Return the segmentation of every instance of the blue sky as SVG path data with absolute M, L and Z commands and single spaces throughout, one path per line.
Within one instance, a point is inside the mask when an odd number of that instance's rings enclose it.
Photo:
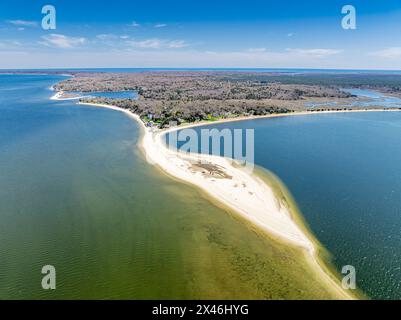
M 341 1 L 335 0 L 273 1 L 267 0 L 227 1 L 191 0 L 155 1 L 115 0 L 111 1 L 77 0 L 40 1 L 2 0 L 0 4 L 0 68 L 121 67 L 179 67 L 310 68 L 379 69 L 401 69 L 401 0 L 357 0 Z M 57 13 L 57 27 L 54 31 L 41 29 L 42 7 L 47 4 L 54 5 Z M 341 8 L 349 4 L 356 8 L 357 30 L 344 30 L 341 26 L 342 15 Z

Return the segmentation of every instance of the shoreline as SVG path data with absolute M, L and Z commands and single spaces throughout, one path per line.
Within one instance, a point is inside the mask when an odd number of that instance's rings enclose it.
M 138 144 L 144 155 L 150 164 L 155 165 L 164 173 L 177 180 L 194 186 L 204 193 L 213 201 L 229 209 L 273 239 L 299 249 L 312 269 L 320 276 L 322 282 L 340 299 L 345 300 L 366 299 L 365 295 L 358 290 L 352 292 L 342 289 L 338 272 L 329 261 L 325 261 L 318 253 L 328 253 L 303 222 L 303 216 L 295 217 L 276 196 L 273 189 L 270 185 L 269 181 L 265 181 L 256 174 L 245 173 L 231 164 L 224 157 L 200 154 L 184 154 L 180 151 L 169 149 L 162 141 L 163 136 L 175 131 L 187 128 L 231 122 L 281 117 L 326 114 L 366 112 L 401 112 L 401 109 L 387 108 L 377 108 L 307 111 L 303 111 L 255 116 L 243 116 L 232 118 L 221 119 L 214 121 L 201 121 L 193 123 L 184 123 L 176 127 L 163 129 L 152 127 L 147 127 L 140 117 L 129 110 L 112 105 L 78 102 L 77 105 L 82 105 L 105 108 L 121 112 L 137 122 L 143 131 Z M 198 172 L 191 171 L 191 166 L 187 164 L 194 161 L 201 160 L 222 169 L 226 173 L 231 174 L 230 181 L 246 180 L 251 185 L 251 189 L 255 191 L 261 207 L 249 205 L 256 199 L 249 199 L 244 190 L 238 202 L 238 192 L 230 192 L 234 189 L 225 183 L 216 183 L 216 179 L 207 179 Z M 63 92 L 57 92 L 50 100 L 75 100 L 78 98 L 62 98 Z M 254 194 L 246 184 L 245 190 L 250 194 Z M 268 209 L 268 215 L 261 208 Z
M 273 188 L 256 175 L 245 173 L 228 162 L 225 158 L 216 156 L 199 154 L 184 155 L 179 151 L 173 151 L 167 148 L 162 141 L 162 137 L 166 134 L 186 128 L 229 122 L 251 120 L 265 118 L 271 118 L 317 114 L 343 113 L 354 112 L 397 112 L 401 111 L 397 109 L 387 110 L 380 109 L 303 112 L 297 112 L 285 114 L 275 114 L 263 116 L 234 118 L 211 122 L 209 121 L 183 125 L 167 129 L 156 129 L 154 133 L 152 129 L 146 126 L 139 116 L 126 109 L 115 106 L 80 102 L 78 105 L 85 105 L 95 107 L 100 107 L 122 112 L 139 123 L 144 133 L 140 139 L 139 145 L 149 162 L 157 166 L 167 175 L 196 187 L 221 204 L 227 207 L 264 232 L 280 241 L 292 246 L 298 247 L 304 254 L 311 267 L 339 298 L 354 300 L 363 295 L 359 292 L 351 293 L 342 289 L 335 271 L 323 262 L 318 251 L 322 250 L 318 241 L 312 234 L 308 232 L 306 226 L 302 226 L 291 216 L 291 212 L 275 196 Z M 202 160 L 218 166 L 233 177 L 222 183 L 216 183 L 216 179 L 206 178 L 197 172 L 191 171 L 190 160 Z M 233 178 L 234 183 L 245 180 L 248 184 L 242 191 L 242 199 L 236 198 L 238 192 L 233 194 Z M 255 205 L 255 197 L 244 196 L 246 190 L 250 195 L 249 190 L 257 191 Z
M 67 97 L 63 97 L 65 93 L 64 91 L 57 91 L 54 95 L 50 97 L 50 100 L 65 101 L 74 100 L 78 100 L 82 98 L 85 98 L 85 96 L 81 96 Z M 51 91 L 55 91 L 54 86 L 52 86 L 49 88 Z
M 144 132 L 139 144 L 144 151 L 147 159 L 152 165 L 157 165 L 167 174 L 201 188 L 214 198 L 239 213 L 249 221 L 254 223 L 266 231 L 296 246 L 306 249 L 309 253 L 313 254 L 315 249 L 311 241 L 298 228 L 290 217 L 290 213 L 286 211 L 281 204 L 277 202 L 270 187 L 266 186 L 264 182 L 256 176 L 245 173 L 241 170 L 232 166 L 227 159 L 218 156 L 199 154 L 184 155 L 182 152 L 168 149 L 162 141 L 164 135 L 186 128 L 198 126 L 207 125 L 207 123 L 198 123 L 166 129 L 158 129 L 154 130 L 145 126 L 139 116 L 126 109 L 115 106 L 103 104 L 83 103 L 81 102 L 77 105 L 84 105 L 96 107 L 100 107 L 122 112 L 129 116 L 140 124 Z M 279 224 L 282 228 L 273 228 L 268 224 L 264 223 L 250 214 L 243 207 L 248 207 L 249 205 L 243 203 L 245 199 L 241 199 L 240 205 L 236 204 L 238 198 L 228 194 L 224 191 L 225 187 L 230 187 L 225 183 L 215 188 L 211 182 L 216 182 L 217 178 L 210 178 L 208 183 L 204 183 L 205 176 L 195 171 L 190 172 L 191 162 L 203 161 L 221 167 L 227 175 L 231 174 L 232 179 L 223 179 L 242 183 L 247 182 L 252 184 L 253 190 L 262 189 L 258 195 L 263 198 L 256 199 L 263 205 L 265 195 L 271 201 L 268 203 L 270 211 L 279 212 L 279 219 L 285 216 L 285 220 L 271 221 Z M 286 229 L 285 226 L 288 222 L 291 229 Z M 215 123 L 222 123 L 227 121 L 216 121 Z M 258 211 L 258 208 L 252 208 Z
M 177 128 L 178 131 L 184 128 L 188 128 L 202 126 L 225 123 L 230 122 L 237 122 L 242 121 L 262 119 L 271 118 L 288 117 L 293 116 L 316 115 L 324 114 L 347 113 L 372 112 L 401 112 L 401 107 L 400 109 L 390 108 L 372 108 L 370 109 L 357 109 L 335 110 L 311 111 L 297 111 L 285 113 L 270 114 L 266 115 L 254 116 L 243 116 L 232 118 L 227 118 L 221 119 L 214 121 L 208 121 L 208 120 L 191 123 L 186 123 L 180 124 Z M 95 105 L 99 104 L 82 103 L 78 103 L 80 104 Z M 169 130 L 167 129 L 161 129 L 164 130 Z M 141 120 L 142 124 L 144 122 Z

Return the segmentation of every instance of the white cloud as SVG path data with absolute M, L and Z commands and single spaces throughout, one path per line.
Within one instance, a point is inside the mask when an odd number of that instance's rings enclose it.
M 34 21 L 20 20 L 7 20 L 6 22 L 16 26 L 30 27 L 34 27 L 38 26 L 38 22 Z
M 49 34 L 51 35 L 41 37 L 44 41 L 39 42 L 44 45 L 52 47 L 65 49 L 69 49 L 82 45 L 86 42 L 86 39 L 82 37 L 69 37 L 64 35 L 58 34 Z
M 103 44 L 107 44 L 112 45 L 117 44 L 120 42 L 118 41 L 127 40 L 131 37 L 128 35 L 119 35 L 108 33 L 110 34 L 100 34 L 96 35 L 96 39 L 101 41 Z
M 135 47 L 144 48 L 158 49 L 161 47 L 162 43 L 162 41 L 158 39 L 146 39 L 148 40 L 134 41 L 136 40 L 128 41 L 126 43 Z
M 140 40 L 139 41 L 135 40 L 130 40 L 125 42 L 129 45 L 137 48 L 148 49 L 158 49 L 165 48 L 176 49 L 186 47 L 189 45 L 183 40 L 173 40 L 173 41 L 154 38 L 150 39 Z
M 128 24 L 128 26 L 133 27 L 140 27 L 140 24 L 135 21 L 131 22 L 133 23 Z
M 383 58 L 387 58 L 391 59 L 396 58 L 400 58 L 401 56 L 401 47 L 391 47 L 389 48 L 385 48 L 385 49 L 374 52 L 371 52 L 369 55 L 378 57 Z
M 257 53 L 266 52 L 266 48 L 250 48 L 249 47 L 248 52 L 254 53 Z
M 180 40 L 173 40 L 175 41 L 170 41 L 167 46 L 170 48 L 181 48 L 186 47 L 189 45 L 184 42 L 186 41 Z
M 317 58 L 321 58 L 338 54 L 342 52 L 343 52 L 343 50 L 331 49 L 313 49 L 287 48 L 285 51 L 289 53 L 296 54 L 296 55 L 312 57 Z
M 96 37 L 97 39 L 106 41 L 107 40 L 114 40 L 120 38 L 116 35 L 112 34 L 98 34 Z
M 210 51 L 202 51 L 186 49 L 174 50 L 167 48 L 158 50 L 150 49 L 125 48 L 121 50 L 112 50 L 108 48 L 103 50 L 90 50 L 86 45 L 84 50 L 66 50 L 58 52 L 35 50 L 37 51 L 21 52 L 16 49 L 12 51 L 0 50 L 0 68 L 63 68 L 115 67 L 156 67 L 165 68 L 169 67 L 220 68 L 301 68 L 370 69 L 401 69 L 401 60 L 363 59 L 363 56 L 346 55 L 330 56 L 325 59 L 317 59 L 312 56 L 299 55 L 285 51 L 268 51 L 255 54 L 247 51 L 226 52 Z
M 155 24 L 154 27 L 157 28 L 162 28 L 167 27 L 167 24 L 161 23 L 157 24 Z
M 2 40 L 4 41 L 0 41 L 0 49 L 14 49 L 18 47 L 21 47 L 21 43 L 19 41 L 13 40 Z
M 289 33 L 288 32 L 287 37 L 291 37 L 294 36 L 294 33 Z

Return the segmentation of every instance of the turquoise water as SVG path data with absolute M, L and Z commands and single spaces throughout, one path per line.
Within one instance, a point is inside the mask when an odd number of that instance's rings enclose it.
M 138 99 L 138 94 L 134 91 L 116 91 L 112 92 L 71 92 L 72 94 L 81 96 L 90 97 L 99 97 L 115 99 Z
M 88 94 L 91 96 L 98 97 L 102 97 L 116 99 L 136 99 L 138 98 L 138 94 L 136 92 L 130 91 L 119 91 L 115 92 L 93 92 Z
M 343 265 L 354 265 L 357 273 L 357 285 L 373 298 L 394 299 L 401 299 L 401 112 L 365 112 L 363 113 L 347 113 L 285 117 L 228 123 L 212 126 L 221 129 L 255 129 L 255 161 L 258 165 L 267 168 L 280 177 L 293 194 L 312 231 L 322 243 L 333 255 L 334 262 L 340 271 Z

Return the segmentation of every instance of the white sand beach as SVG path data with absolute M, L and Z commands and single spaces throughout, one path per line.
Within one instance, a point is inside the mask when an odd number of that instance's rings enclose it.
M 213 198 L 232 209 L 243 217 L 269 234 L 305 250 L 308 254 L 311 266 L 317 273 L 321 275 L 322 281 L 327 283 L 342 299 L 355 299 L 354 295 L 342 289 L 339 281 L 333 276 L 328 274 L 322 266 L 317 255 L 314 243 L 307 233 L 301 228 L 291 216 L 289 209 L 277 199 L 272 188 L 256 175 L 250 174 L 242 169 L 232 165 L 232 162 L 222 157 L 194 153 L 189 154 L 174 150 L 170 150 L 164 143 L 162 137 L 169 132 L 182 129 L 182 126 L 163 130 L 146 127 L 138 115 L 134 114 L 128 110 L 114 106 L 98 104 L 80 103 L 79 104 L 116 110 L 124 113 L 139 123 L 145 132 L 140 143 L 149 162 L 159 167 L 170 176 L 197 186 Z M 327 113 L 373 111 L 379 110 L 359 110 L 351 111 L 303 112 L 279 115 L 263 116 L 271 117 Z M 248 117 L 226 120 L 233 121 L 252 119 Z M 197 123 L 186 127 L 204 125 L 207 123 Z M 218 171 L 219 175 L 214 175 L 210 168 Z M 202 164 L 197 165 L 198 161 Z
M 57 100 L 62 101 L 67 100 L 65 101 L 72 100 L 78 100 L 85 97 L 86 96 L 73 96 L 71 97 L 67 95 L 62 91 L 59 91 L 51 97 L 50 100 Z M 53 88 L 49 88 L 52 90 L 53 90 Z
M 233 165 L 232 161 L 223 157 L 194 153 L 189 154 L 176 150 L 170 150 L 163 141 L 162 136 L 185 127 L 182 126 L 162 130 L 145 126 L 139 116 L 125 109 L 108 105 L 79 103 L 88 105 L 102 107 L 122 112 L 134 119 L 141 125 L 145 132 L 141 141 L 141 145 L 149 162 L 158 166 L 169 175 L 197 186 L 211 196 L 240 214 L 245 218 L 269 233 L 278 237 L 282 240 L 288 241 L 294 245 L 304 248 L 313 256 L 315 249 L 313 243 L 306 233 L 300 228 L 291 216 L 289 209 L 277 199 L 272 188 L 257 176 L 249 173 L 239 167 Z M 302 115 L 311 114 L 311 112 L 301 112 L 297 113 L 269 115 L 264 117 L 275 117 L 293 115 Z M 204 125 L 208 123 L 198 123 L 184 126 L 187 128 Z M 318 113 L 356 112 L 354 111 L 324 111 Z M 242 119 L 237 118 L 219 122 L 237 121 Z M 378 111 L 376 110 L 359 110 L 363 111 Z M 218 171 L 218 174 L 213 174 L 213 171 Z M 253 119 L 249 117 L 244 119 Z
M 250 174 L 239 168 L 234 167 L 230 161 L 222 157 L 193 153 L 189 154 L 174 150 L 170 150 L 163 142 L 162 136 L 172 131 L 182 129 L 182 126 L 165 130 L 145 127 L 139 117 L 127 110 L 114 106 L 95 104 L 98 106 L 123 112 L 140 123 L 145 132 L 141 141 L 141 145 L 149 162 L 157 165 L 164 171 L 174 177 L 198 186 L 212 197 L 238 212 L 248 220 L 270 233 L 290 242 L 295 245 L 303 247 L 312 253 L 314 249 L 313 244 L 295 222 L 287 208 L 277 200 L 272 189 L 262 180 L 255 175 Z M 204 163 L 221 172 L 217 176 L 203 168 Z

